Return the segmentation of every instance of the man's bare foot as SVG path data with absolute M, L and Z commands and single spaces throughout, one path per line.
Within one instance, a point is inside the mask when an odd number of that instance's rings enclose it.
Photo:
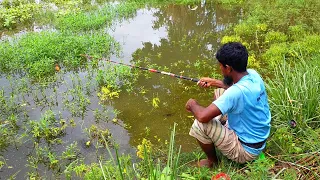
M 214 162 L 208 159 L 203 159 L 197 162 L 199 163 L 197 164 L 199 168 L 200 167 L 205 167 L 212 168 L 214 164 Z

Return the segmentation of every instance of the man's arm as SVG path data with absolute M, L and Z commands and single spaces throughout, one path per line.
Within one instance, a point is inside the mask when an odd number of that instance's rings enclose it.
M 204 77 L 200 79 L 198 83 L 198 85 L 205 88 L 213 86 L 213 87 L 227 89 L 231 86 L 229 86 L 223 83 L 223 81 L 219 80 L 206 77 Z
M 198 104 L 195 99 L 189 99 L 186 105 L 186 109 L 190 112 L 192 112 L 195 117 L 199 122 L 206 123 L 208 122 L 215 117 L 221 114 L 221 112 L 219 108 L 217 106 L 212 103 L 207 107 L 203 107 Z

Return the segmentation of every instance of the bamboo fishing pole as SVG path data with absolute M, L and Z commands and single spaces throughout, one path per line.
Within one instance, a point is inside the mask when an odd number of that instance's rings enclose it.
M 199 79 L 193 78 L 188 77 L 174 74 L 169 72 L 160 71 L 155 69 L 148 68 L 132 65 L 123 63 L 110 60 L 109 60 L 105 58 L 101 58 L 93 57 L 89 55 L 85 54 L 81 54 L 82 57 L 87 57 L 85 58 L 92 60 L 90 59 L 95 59 L 102 60 L 116 64 L 122 65 L 126 66 L 143 70 L 155 73 L 157 73 L 170 76 L 173 77 L 181 79 L 189 80 L 195 82 L 199 82 Z

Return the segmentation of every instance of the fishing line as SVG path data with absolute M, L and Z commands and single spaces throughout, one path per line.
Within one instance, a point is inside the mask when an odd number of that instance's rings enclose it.
M 155 73 L 157 73 L 170 76 L 173 77 L 181 79 L 183 79 L 195 82 L 199 82 L 199 79 L 195 78 L 192 78 L 184 76 L 174 74 L 169 72 L 161 71 L 154 69 L 142 67 L 128 64 L 123 63 L 110 60 L 109 60 L 105 58 L 101 58 L 93 57 L 89 55 L 85 54 L 81 54 L 82 57 L 85 57 L 90 60 L 92 59 L 96 59 L 105 61 L 120 65 L 122 65 L 143 70 Z

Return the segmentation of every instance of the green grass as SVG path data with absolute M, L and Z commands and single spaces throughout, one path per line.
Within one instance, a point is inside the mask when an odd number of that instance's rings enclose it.
M 181 178 L 188 179 L 209 179 L 214 175 L 220 172 L 225 172 L 233 179 L 268 179 L 277 178 L 290 179 L 298 176 L 298 172 L 293 169 L 287 169 L 271 171 L 279 161 L 295 164 L 300 159 L 309 156 L 311 152 L 317 152 L 320 147 L 318 140 L 320 137 L 319 123 L 320 118 L 319 109 L 319 100 L 320 96 L 317 92 L 319 91 L 319 72 L 313 62 L 317 63 L 317 60 L 307 63 L 299 58 L 300 62 L 296 62 L 295 66 L 284 63 L 274 70 L 274 76 L 267 81 L 267 88 L 271 110 L 273 115 L 272 120 L 272 133 L 267 143 L 267 147 L 265 151 L 267 155 L 265 159 L 259 159 L 244 165 L 240 165 L 229 160 L 219 154 L 220 162 L 218 166 L 213 169 L 199 168 L 191 165 L 191 162 L 198 160 L 205 157 L 201 151 L 195 151 L 191 153 L 181 153 L 175 150 L 173 134 L 166 153 L 161 155 L 157 155 L 155 146 L 148 152 L 145 147 L 144 159 L 139 162 L 134 171 L 126 169 L 126 172 L 131 172 L 132 174 L 126 174 L 128 179 L 133 179 L 137 178 L 136 171 L 140 172 L 138 177 L 149 179 L 177 179 Z M 293 129 L 287 122 L 292 119 L 296 120 L 298 125 Z M 119 173 L 124 171 L 121 165 L 122 170 L 118 172 L 118 176 L 110 176 L 115 179 L 122 179 Z M 115 164 L 106 164 L 107 168 L 116 167 L 119 162 Z M 132 166 L 135 162 L 123 162 L 122 165 L 128 163 L 126 167 Z M 165 163 L 158 158 L 165 159 Z M 170 174 L 169 178 L 166 172 Z M 102 178 L 101 175 L 96 178 Z M 167 158 L 164 154 L 168 154 Z M 124 158 L 120 156 L 118 159 Z M 103 173 L 107 174 L 107 170 Z M 96 169 L 97 173 L 100 170 Z
M 320 114 L 319 110 L 320 104 L 319 102 L 320 98 L 319 92 L 320 88 L 320 78 L 319 66 L 315 65 L 319 59 L 307 62 L 301 59 L 296 60 L 294 65 L 284 62 L 275 69 L 274 74 L 267 82 L 267 88 L 272 116 L 272 125 L 275 131 L 273 136 L 270 140 L 270 146 L 266 149 L 275 154 L 287 154 L 285 155 L 317 151 L 320 147 L 320 143 L 314 140 L 320 138 L 319 130 L 320 124 Z M 294 128 L 290 127 L 289 121 L 293 120 L 297 122 L 297 126 Z
M 320 39 L 317 33 L 320 28 L 318 12 L 320 5 L 318 1 L 305 0 L 256 1 L 218 0 L 229 8 L 237 8 L 241 5 L 244 9 L 243 21 L 234 25 L 223 39 L 223 42 L 235 40 L 244 42 L 250 51 L 252 66 L 258 68 L 262 65 L 268 65 L 269 69 L 263 70 L 269 75 L 266 83 L 272 115 L 272 132 L 265 151 L 268 157 L 243 165 L 235 164 L 220 155 L 221 163 L 214 169 L 199 168 L 191 165 L 193 161 L 205 157 L 199 150 L 189 153 L 181 153 L 179 148 L 175 147 L 175 126 L 172 131 L 170 143 L 165 151 L 154 146 L 147 152 L 146 144 L 142 146 L 144 159 L 139 159 L 134 155 L 118 154 L 119 148 L 115 146 L 116 155 L 113 159 L 109 142 L 105 142 L 110 159 L 99 158 L 98 163 L 86 164 L 81 159 L 77 159 L 77 145 L 71 143 L 61 155 L 57 154 L 48 147 L 37 144 L 38 140 L 47 141 L 51 144 L 58 142 L 66 127 L 64 121 L 56 122 L 53 114 L 50 110 L 38 121 L 28 121 L 30 137 L 34 141 L 37 151 L 28 158 L 28 166 L 30 170 L 27 177 L 34 178 L 42 178 L 37 171 L 38 164 L 44 164 L 56 172 L 63 173 L 68 180 L 75 176 L 84 179 L 209 179 L 214 175 L 220 172 L 225 172 L 230 175 L 232 179 L 269 179 L 273 178 L 294 179 L 298 177 L 298 171 L 290 169 L 271 171 L 271 169 L 281 161 L 294 163 L 320 149 L 320 106 L 319 102 L 320 76 L 319 69 L 320 63 Z M 55 0 L 54 3 L 62 9 L 51 14 L 49 22 L 55 27 L 56 31 L 46 31 L 39 33 L 29 33 L 13 39 L 0 42 L 0 72 L 6 74 L 13 74 L 20 73 L 39 81 L 46 80 L 55 75 L 54 65 L 58 63 L 66 71 L 79 68 L 83 65 L 87 65 L 87 60 L 78 55 L 86 53 L 97 57 L 110 55 L 119 51 L 119 45 L 113 38 L 102 32 L 116 20 L 132 17 L 139 8 L 145 5 L 166 5 L 171 3 L 180 4 L 199 3 L 199 0 L 166 0 L 160 1 L 132 0 L 115 6 L 107 5 L 99 9 L 94 7 L 88 11 L 76 1 Z M 1 89 L 0 96 L 0 118 L 0 151 L 17 142 L 23 135 L 17 135 L 22 117 L 22 107 L 14 93 L 7 95 Z M 122 84 L 130 90 L 138 74 L 132 73 L 131 68 L 100 63 L 96 60 L 89 64 L 100 68 L 97 72 L 96 80 L 99 87 L 103 86 L 110 88 L 111 92 L 118 92 Z M 38 15 L 33 4 L 26 5 L 22 4 L 6 5 L 6 9 L 0 8 L 0 22 L 1 28 L 16 28 L 19 23 L 30 23 L 37 19 Z M 83 116 L 90 101 L 79 83 L 66 92 L 64 99 L 70 96 L 74 97 L 72 102 L 65 102 L 64 107 L 76 116 Z M 185 67 L 191 71 L 195 69 L 200 72 L 209 66 L 199 61 L 192 66 Z M 297 121 L 297 127 L 293 128 L 288 124 L 291 119 Z M 93 132 L 92 128 L 89 134 L 93 136 L 106 131 L 98 130 Z M 100 143 L 106 137 L 102 136 L 98 139 Z M 1 158 L 0 169 L 5 165 Z
M 155 5 L 156 4 L 161 5 L 173 3 L 176 4 L 187 4 L 198 3 L 202 1 L 200 0 L 129 0 L 130 2 L 134 2 L 142 4 L 151 4 Z
M 285 61 L 280 64 L 276 69 L 273 76 L 268 80 L 267 87 L 269 95 L 269 99 L 272 111 L 273 117 L 273 125 L 280 125 L 290 120 L 294 120 L 298 123 L 301 128 L 309 126 L 316 128 L 320 127 L 320 123 L 315 123 L 320 119 L 320 115 L 318 110 L 320 106 L 320 98 L 319 94 L 320 88 L 320 75 L 319 66 L 315 66 L 311 63 L 304 60 L 295 60 L 295 65 L 291 65 Z
M 50 24 L 59 18 L 82 12 L 89 9 L 94 10 L 98 9 L 98 7 L 106 3 L 109 0 L 99 0 L 95 1 L 96 5 L 91 7 L 91 2 L 87 0 L 80 1 L 76 0 L 47 0 L 36 3 L 30 0 L 3 0 L 0 4 L 0 29 L 19 29 L 30 26 L 31 24 L 35 22 L 38 24 L 44 23 L 45 24 Z M 55 6 L 57 8 L 52 8 Z
M 254 0 L 242 1 L 220 0 L 217 2 L 223 4 L 227 7 L 236 8 L 244 7 L 244 11 L 243 15 L 244 19 L 239 23 L 231 27 L 227 37 L 238 37 L 235 39 L 244 43 L 250 51 L 250 54 L 255 56 L 259 64 L 267 65 L 269 70 L 275 68 L 278 64 L 282 63 L 284 58 L 287 60 L 292 60 L 301 57 L 306 61 L 317 57 L 319 53 L 315 48 L 320 44 L 318 32 L 320 28 L 318 10 L 320 7 L 320 2 L 316 2 L 309 0 L 299 0 L 291 1 L 285 0 L 275 1 L 258 1 Z
M 113 38 L 106 34 L 100 33 L 73 34 L 71 33 L 45 32 L 39 33 L 29 33 L 19 38 L 17 38 L 12 41 L 8 40 L 0 43 L 0 68 L 1 72 L 12 73 L 21 72 L 25 72 L 34 78 L 39 79 L 51 76 L 55 74 L 54 67 L 56 63 L 62 65 L 68 69 L 78 67 L 87 60 L 80 56 L 80 54 L 87 54 L 100 56 L 103 54 L 108 54 L 117 53 L 118 49 L 118 45 Z
M 101 8 L 97 10 L 94 10 L 90 12 L 85 12 L 83 11 L 75 13 L 71 13 L 61 17 L 57 18 L 56 28 L 65 31 L 74 31 L 72 32 L 81 31 L 88 31 L 95 30 L 103 28 L 109 28 L 112 23 L 115 19 L 121 20 L 123 18 L 128 18 L 133 16 L 138 8 L 141 7 L 137 3 L 133 2 L 132 3 L 122 3 L 118 5 L 105 5 Z
M 85 179 L 121 179 L 119 180 L 128 179 L 147 179 L 151 180 L 166 179 L 176 179 L 180 176 L 178 169 L 180 153 L 181 148 L 177 150 L 174 148 L 175 140 L 175 124 L 171 133 L 170 142 L 168 146 L 167 153 L 167 157 L 164 161 L 158 158 L 154 158 L 153 153 L 146 151 L 146 144 L 144 144 L 143 152 L 143 159 L 139 162 L 133 162 L 131 157 L 128 155 L 119 155 L 117 146 L 115 150 L 116 155 L 114 159 L 110 148 L 105 140 L 107 150 L 111 158 L 108 160 L 103 162 L 99 160 L 99 164 L 94 164 L 88 165 L 83 169 L 87 169 L 87 171 L 79 171 L 79 165 L 73 169 L 79 177 L 83 177 Z

